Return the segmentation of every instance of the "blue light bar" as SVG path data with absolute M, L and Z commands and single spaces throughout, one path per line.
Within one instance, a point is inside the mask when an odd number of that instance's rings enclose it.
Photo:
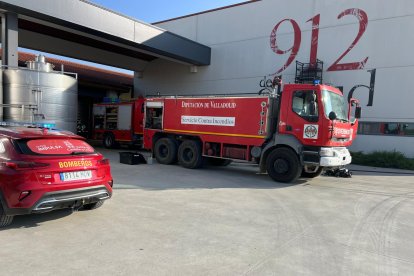
M 56 124 L 52 123 L 35 123 L 37 127 L 44 128 L 48 128 L 50 129 L 55 128 Z
M 8 122 L 0 121 L 0 126 L 12 126 L 16 127 L 20 126 L 25 127 L 33 127 L 46 128 L 50 129 L 55 128 L 56 124 L 52 122 Z

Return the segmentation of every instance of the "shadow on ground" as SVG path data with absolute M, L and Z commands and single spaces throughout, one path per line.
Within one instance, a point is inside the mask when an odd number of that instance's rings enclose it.
M 34 214 L 18 216 L 15 216 L 12 222 L 12 224 L 6 227 L 2 228 L 0 228 L 0 231 L 4 231 L 9 229 L 30 228 L 36 227 L 40 226 L 43 222 L 49 222 L 49 221 L 62 219 L 72 214 L 74 210 L 70 209 L 61 209 L 63 210 L 58 210 L 46 213 L 40 214 Z

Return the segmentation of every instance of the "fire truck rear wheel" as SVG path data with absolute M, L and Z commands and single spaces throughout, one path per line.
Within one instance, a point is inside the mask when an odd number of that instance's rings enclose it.
M 179 162 L 183 167 L 191 169 L 195 169 L 201 167 L 203 163 L 202 151 L 201 150 L 201 145 L 199 142 L 191 140 L 186 140 L 179 146 L 178 153 L 178 158 Z
M 116 143 L 114 135 L 111 133 L 104 135 L 103 142 L 104 147 L 110 149 L 110 148 L 114 148 L 116 145 Z
M 272 151 L 267 158 L 266 167 L 268 173 L 270 177 L 274 180 L 278 182 L 284 182 L 284 183 L 296 181 L 299 177 L 302 171 L 302 167 L 300 164 L 299 159 L 297 155 L 293 150 L 286 148 L 277 148 Z
M 166 165 L 175 163 L 177 159 L 177 145 L 176 141 L 170 138 L 161 138 L 155 143 L 154 150 L 154 154 L 156 159 L 158 163 L 162 164 L 166 164 Z

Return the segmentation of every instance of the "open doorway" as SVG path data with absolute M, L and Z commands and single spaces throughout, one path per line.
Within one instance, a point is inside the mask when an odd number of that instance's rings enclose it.
M 148 106 L 148 104 L 146 110 L 145 123 L 145 127 L 151 129 L 162 129 L 163 125 L 162 123 L 163 113 L 163 107 L 161 106 Z

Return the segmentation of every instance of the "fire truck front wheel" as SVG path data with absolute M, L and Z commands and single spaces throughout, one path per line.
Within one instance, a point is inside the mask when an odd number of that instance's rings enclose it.
M 158 163 L 167 165 L 175 163 L 177 159 L 177 142 L 174 140 L 170 138 L 162 138 L 157 141 L 156 142 L 154 146 L 154 154 L 156 159 Z
M 299 159 L 296 153 L 292 150 L 288 148 L 276 148 L 268 155 L 266 163 L 266 168 L 269 175 L 272 179 L 278 182 L 284 182 L 284 183 L 296 181 L 299 177 L 302 171 L 302 167 L 300 163 Z
M 322 174 L 323 168 L 321 167 L 319 167 L 316 171 L 311 173 L 307 172 L 306 172 L 303 170 L 301 174 L 301 177 L 308 178 L 313 178 L 317 177 Z
M 179 162 L 183 167 L 191 169 L 195 169 L 201 167 L 203 162 L 202 152 L 201 149 L 201 144 L 197 141 L 191 140 L 187 140 L 183 142 L 182 143 L 178 150 L 178 158 Z

